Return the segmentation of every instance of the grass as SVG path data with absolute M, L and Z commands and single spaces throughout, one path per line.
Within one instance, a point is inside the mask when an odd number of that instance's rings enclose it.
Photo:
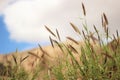
M 50 37 L 49 36 L 52 47 L 54 48 L 55 44 L 59 47 L 63 54 L 60 54 L 65 56 L 63 57 L 58 57 L 56 60 L 57 63 L 48 68 L 44 70 L 39 63 L 32 72 L 29 73 L 24 70 L 21 65 L 22 62 L 30 56 L 23 57 L 25 58 L 20 58 L 19 63 L 17 58 L 18 57 L 13 54 L 12 56 L 13 58 L 12 64 L 10 61 L 9 64 L 10 65 L 6 65 L 0 64 L 0 80 L 37 80 L 39 76 L 40 77 L 39 80 L 120 80 L 120 40 L 118 31 L 116 31 L 116 37 L 115 35 L 111 36 L 109 34 L 108 24 L 108 20 L 106 15 L 104 12 L 101 17 L 102 21 L 102 26 L 104 30 L 104 38 L 105 36 L 107 41 L 109 37 L 112 41 L 113 40 L 111 43 L 107 42 L 107 45 L 102 42 L 104 42 L 102 39 L 103 36 L 99 36 L 101 35 L 95 26 L 94 24 L 94 30 L 95 30 L 93 34 L 92 32 L 88 30 L 87 25 L 85 20 L 85 24 L 83 24 L 84 30 L 80 31 L 77 26 L 76 26 L 72 23 L 70 23 L 71 27 L 73 28 L 75 32 L 81 36 L 82 36 L 85 45 L 83 46 L 84 45 L 81 46 L 79 42 L 74 39 L 70 37 L 65 37 L 69 40 L 76 44 L 79 48 L 81 52 L 80 52 L 71 44 L 66 44 L 61 42 L 60 34 L 59 33 L 57 29 L 56 30 L 56 34 L 54 33 L 46 26 L 44 27 L 56 38 L 55 40 Z M 34 54 L 34 53 L 29 52 L 29 55 L 33 55 L 34 56 L 40 60 L 44 57 L 45 54 L 49 56 L 42 48 L 39 44 L 40 50 L 44 53 L 40 58 L 39 56 Z M 84 16 L 86 16 L 86 12 L 84 4 L 82 3 L 83 12 Z M 78 56 L 79 59 L 76 59 L 75 55 L 79 55 Z M 98 36 L 93 36 L 96 35 Z

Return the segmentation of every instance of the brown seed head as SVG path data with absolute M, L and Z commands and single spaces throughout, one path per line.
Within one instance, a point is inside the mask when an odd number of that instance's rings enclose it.
M 69 47 L 73 52 L 78 53 L 78 52 L 72 45 L 68 45 L 68 49 Z
M 82 2 L 82 7 L 84 16 L 86 16 L 86 12 L 84 4 Z
M 12 54 L 13 59 L 16 65 L 17 65 L 17 60 L 14 54 Z
M 50 41 L 53 48 L 54 48 L 54 45 L 51 37 L 49 36 Z
M 105 21 L 106 25 L 108 25 L 108 20 L 105 14 L 106 13 L 103 13 L 103 17 Z
M 56 29 L 57 36 L 59 40 L 60 42 L 61 40 L 58 30 Z
M 22 59 L 21 57 L 20 63 L 21 63 L 29 57 L 29 55 L 27 55 L 27 56 Z
M 44 50 L 43 49 L 39 43 L 38 45 L 43 54 L 45 54 L 50 57 L 52 57 Z
M 28 52 L 28 54 L 32 55 L 40 59 L 40 57 L 32 52 Z
M 50 32 L 55 38 L 57 36 L 45 25 L 45 27 L 49 33 Z
M 68 39 L 78 45 L 79 43 L 77 41 L 70 37 L 65 37 Z
M 70 23 L 70 24 L 76 33 L 81 34 L 77 26 L 76 26 L 72 23 Z
M 63 53 L 64 51 L 61 45 L 55 40 L 53 40 L 54 44 L 55 42 L 61 50 Z

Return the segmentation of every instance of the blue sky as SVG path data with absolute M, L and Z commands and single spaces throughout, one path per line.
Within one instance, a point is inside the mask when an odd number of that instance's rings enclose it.
M 17 48 L 20 52 L 21 51 L 25 49 L 29 49 L 36 46 L 34 45 L 36 44 L 32 44 L 21 42 L 17 42 L 13 40 L 12 41 L 9 37 L 9 32 L 7 30 L 5 25 L 3 21 L 3 16 L 0 16 L 0 53 L 7 53 L 16 51 Z M 37 47 L 37 44 L 36 45 Z

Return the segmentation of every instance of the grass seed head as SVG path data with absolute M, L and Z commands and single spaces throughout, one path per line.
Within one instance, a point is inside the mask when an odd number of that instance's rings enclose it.
M 99 40 L 94 36 L 94 33 L 90 32 L 90 35 L 87 36 L 90 37 L 94 43 L 95 44 L 97 43 L 95 42 Z
M 53 42 L 57 44 L 61 51 L 64 52 L 63 48 L 62 47 L 58 42 L 59 41 L 53 40 Z
M 76 53 L 78 53 L 78 52 L 72 45 L 68 45 L 68 48 L 71 48 L 69 49 Z
M 55 38 L 57 36 L 45 25 L 45 27 L 49 33 L 50 32 Z
M 114 61 L 115 61 L 113 57 L 107 53 L 101 53 L 104 55 L 108 58 L 113 60 Z
M 51 37 L 49 36 L 50 41 L 53 48 L 54 48 L 54 45 Z
M 70 23 L 70 24 L 76 33 L 81 34 L 77 26 L 76 26 L 72 23 Z
M 28 52 L 28 54 L 32 55 L 38 58 L 40 58 L 40 57 L 32 52 Z
M 98 31 L 95 25 L 93 25 L 95 32 L 98 33 Z
M 107 17 L 105 13 L 103 13 L 103 17 L 106 24 L 107 26 L 109 24 L 108 21 Z
M 117 37 L 119 40 L 119 34 L 118 30 L 116 30 Z
M 21 57 L 20 63 L 21 63 L 29 57 L 29 55 L 27 55 L 27 56 L 22 59 Z
M 56 29 L 57 36 L 59 40 L 60 42 L 61 40 L 58 30 Z
M 84 16 L 86 16 L 86 10 L 84 4 L 82 2 L 82 7 Z
M 77 42 L 77 41 L 70 37 L 66 37 L 67 39 L 73 42 L 78 45 L 80 44 Z
M 12 54 L 13 59 L 16 65 L 17 65 L 17 60 L 14 54 Z
M 87 38 L 84 31 L 82 29 L 83 36 L 86 40 Z
M 102 21 L 102 25 L 104 28 L 105 33 L 107 33 L 107 30 L 108 20 L 104 12 L 101 17 Z
M 44 50 L 43 49 L 39 43 L 38 45 L 43 54 L 45 54 L 50 57 L 52 57 Z

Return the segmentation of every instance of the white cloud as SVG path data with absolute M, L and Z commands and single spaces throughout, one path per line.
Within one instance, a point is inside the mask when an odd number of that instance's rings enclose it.
M 48 27 L 54 31 L 55 31 L 56 27 L 59 30 L 61 35 L 64 40 L 65 36 L 71 36 L 75 38 L 77 37 L 73 30 L 72 29 L 69 24 L 69 22 L 72 22 L 76 24 L 81 29 L 82 29 L 81 24 L 81 20 L 78 18 L 82 16 L 81 1 L 79 0 L 49 0 L 51 1 L 45 0 L 19 0 L 12 4 L 7 7 L 4 11 L 4 22 L 6 23 L 7 27 L 8 30 L 10 34 L 10 38 L 17 41 L 22 42 L 39 42 L 48 41 L 48 38 L 49 34 L 44 27 L 44 25 L 48 25 Z M 86 17 L 88 22 L 89 28 L 93 30 L 92 28 L 91 28 L 93 24 L 97 25 L 98 29 L 101 30 L 101 22 L 100 24 L 101 13 L 104 12 L 108 15 L 109 20 L 111 24 L 110 25 L 111 32 L 114 32 L 116 28 L 120 30 L 118 26 L 120 25 L 119 20 L 120 22 L 120 16 L 119 18 L 120 10 L 119 12 L 120 6 L 119 8 L 120 1 L 118 0 L 113 0 L 115 1 L 109 0 L 105 0 L 107 1 L 101 0 L 91 0 L 89 1 L 87 0 L 82 1 L 84 2 L 87 10 L 87 15 Z
M 0 0 L 0 15 L 1 13 L 8 4 L 14 0 Z

